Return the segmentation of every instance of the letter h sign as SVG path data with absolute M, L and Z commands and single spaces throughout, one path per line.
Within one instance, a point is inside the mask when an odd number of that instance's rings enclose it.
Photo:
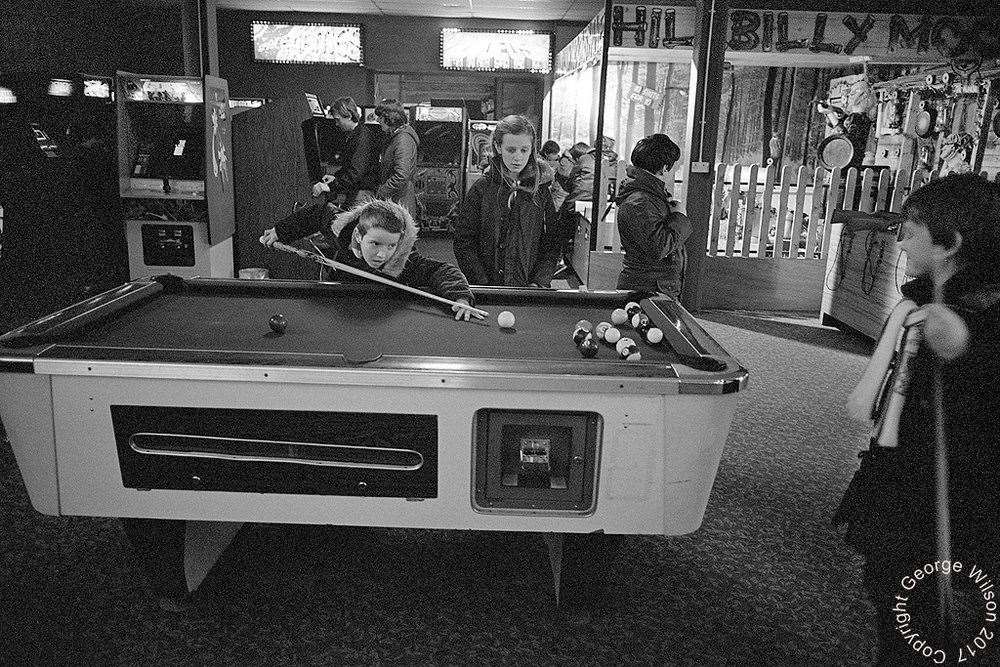
M 622 47 L 623 35 L 626 31 L 633 33 L 635 45 L 637 47 L 645 46 L 647 28 L 646 23 L 647 14 L 645 6 L 636 6 L 635 11 L 635 20 L 632 22 L 624 22 L 624 8 L 620 6 L 614 6 L 612 9 L 612 22 L 611 26 L 612 36 L 612 45 L 616 47 Z

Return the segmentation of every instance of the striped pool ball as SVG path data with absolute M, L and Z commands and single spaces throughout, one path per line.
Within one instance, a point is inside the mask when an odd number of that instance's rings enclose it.
M 603 340 L 605 335 L 606 331 L 613 326 L 608 322 L 602 321 L 596 327 L 594 331 L 594 335 L 597 340 Z

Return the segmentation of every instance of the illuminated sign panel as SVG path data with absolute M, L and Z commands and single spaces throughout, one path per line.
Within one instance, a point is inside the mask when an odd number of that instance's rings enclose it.
M 319 64 L 363 64 L 362 30 L 360 25 L 304 24 L 289 24 L 255 21 L 251 25 L 255 60 L 278 63 Z
M 469 31 L 447 28 L 441 31 L 441 65 L 443 69 L 486 71 L 510 70 L 547 73 L 552 69 L 551 34 L 531 31 Z

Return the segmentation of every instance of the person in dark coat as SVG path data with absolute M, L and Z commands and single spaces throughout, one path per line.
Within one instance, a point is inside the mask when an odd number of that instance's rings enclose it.
M 1000 267 L 995 255 L 1000 245 L 1000 187 L 974 174 L 942 177 L 915 191 L 905 202 L 901 244 L 907 256 L 907 274 L 915 278 L 902 287 L 904 300 L 894 309 L 863 378 L 848 400 L 848 414 L 874 426 L 871 442 L 834 518 L 835 525 L 847 524 L 846 541 L 864 556 L 864 585 L 876 610 L 880 665 L 953 664 L 959 659 L 958 647 L 971 643 L 980 629 L 984 607 L 997 606 L 992 592 L 987 599 L 974 568 L 995 583 L 1000 577 L 1000 493 L 1000 397 L 995 386 L 1000 367 Z M 941 576 L 938 515 L 947 507 L 950 524 L 950 562 L 962 563 L 963 571 L 951 578 L 957 592 L 965 588 L 979 619 L 973 626 L 955 625 L 950 633 L 939 622 L 938 582 Z M 940 504 L 938 496 L 939 453 L 947 462 L 947 504 Z M 936 374 L 939 378 L 943 441 L 937 439 Z M 931 649 L 932 656 L 918 655 L 914 649 L 916 634 Z M 939 561 L 936 571 L 915 579 L 914 573 Z
M 413 173 L 416 165 L 419 136 L 409 123 L 405 109 L 395 100 L 384 100 L 374 109 L 383 130 L 390 138 L 382 153 L 379 170 L 379 183 L 376 193 L 376 198 L 394 201 L 403 205 L 414 218 L 417 210 Z
M 324 193 L 343 193 L 346 197 L 345 206 L 350 207 L 373 199 L 379 184 L 379 143 L 369 127 L 361 121 L 360 111 L 353 99 L 348 96 L 337 100 L 330 106 L 334 121 L 340 131 L 346 134 L 342 158 L 343 164 L 335 174 L 325 176 L 313 186 L 313 196 L 317 197 Z
M 454 230 L 454 250 L 459 266 L 473 284 L 512 286 L 518 287 L 533 286 L 549 287 L 559 253 L 555 210 L 550 190 L 552 171 L 537 156 L 535 130 L 531 122 L 523 116 L 511 115 L 501 120 L 494 130 L 492 139 L 493 155 L 485 175 L 472 186 L 463 199 Z
M 639 141 L 631 155 L 632 165 L 627 168 L 628 178 L 624 179 L 617 197 L 617 225 L 624 255 L 622 269 L 617 285 L 619 289 L 661 293 L 679 300 L 686 268 L 686 257 L 685 243 L 692 231 L 692 226 L 686 215 L 679 210 L 679 205 L 667 189 L 666 176 L 680 156 L 679 147 L 664 134 L 653 134 Z
M 474 297 L 462 272 L 452 264 L 424 257 L 415 248 L 419 228 L 407 210 L 395 202 L 374 200 L 339 215 L 330 207 L 320 204 L 298 210 L 263 232 L 260 243 L 270 247 L 277 241 L 287 244 L 312 233 L 323 232 L 330 242 L 332 259 L 346 265 L 389 278 L 399 283 L 440 296 L 466 306 L 474 305 Z M 464 307 L 452 306 L 456 319 L 481 318 L 478 314 Z M 341 282 L 362 282 L 364 278 L 342 271 L 335 275 Z

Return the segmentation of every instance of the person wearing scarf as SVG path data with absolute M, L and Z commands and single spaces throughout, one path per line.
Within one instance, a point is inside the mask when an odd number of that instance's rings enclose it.
M 454 251 L 459 267 L 472 284 L 520 287 L 532 286 L 549 287 L 559 255 L 559 243 L 555 208 L 550 191 L 554 172 L 537 157 L 535 130 L 531 122 L 523 116 L 511 115 L 501 120 L 495 128 L 492 139 L 493 156 L 486 174 L 471 187 L 462 202 L 454 230 Z

